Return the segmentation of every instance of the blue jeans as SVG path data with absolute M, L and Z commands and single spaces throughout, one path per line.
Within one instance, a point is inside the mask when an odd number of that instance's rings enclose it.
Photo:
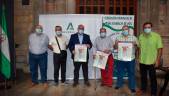
M 128 76 L 129 86 L 130 90 L 135 90 L 136 85 L 135 70 L 135 60 L 129 61 L 119 61 L 118 59 L 117 64 L 117 82 L 116 86 L 120 88 L 121 87 L 123 86 L 123 78 L 125 74 L 126 70 L 128 74 Z
M 46 52 L 42 54 L 38 54 L 40 55 L 33 54 L 29 52 L 29 62 L 30 66 L 31 78 L 33 83 L 38 83 L 38 66 L 39 66 L 41 78 L 41 83 L 45 83 L 47 80 L 47 52 Z

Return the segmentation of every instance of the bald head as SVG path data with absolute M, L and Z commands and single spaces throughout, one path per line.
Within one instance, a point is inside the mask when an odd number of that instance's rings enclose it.
M 122 30 L 129 30 L 129 27 L 126 25 L 125 24 L 122 28 Z
M 43 29 L 42 25 L 36 25 L 36 28 Z
M 106 29 L 104 28 L 100 28 L 100 33 L 103 32 L 107 33 L 106 32 Z
M 78 24 L 78 29 L 80 29 L 84 30 L 84 25 L 80 24 L 79 26 Z

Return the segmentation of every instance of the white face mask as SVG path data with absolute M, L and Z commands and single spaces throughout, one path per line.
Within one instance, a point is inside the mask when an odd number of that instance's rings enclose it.
M 82 35 L 84 32 L 84 30 L 79 30 L 79 34 Z
M 62 34 L 62 32 L 60 31 L 56 31 L 56 35 L 59 36 L 63 35 Z
M 146 33 L 150 33 L 151 32 L 151 28 L 145 28 L 144 31 Z
M 38 28 L 36 28 L 35 31 L 37 34 L 41 34 L 42 33 L 42 29 Z
M 106 37 L 106 33 L 104 32 L 100 32 L 100 36 L 101 38 L 105 38 Z

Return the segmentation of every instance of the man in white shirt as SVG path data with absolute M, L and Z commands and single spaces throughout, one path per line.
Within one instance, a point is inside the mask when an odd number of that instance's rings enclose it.
M 60 26 L 56 26 L 55 29 L 56 35 L 52 38 L 50 39 L 50 43 L 49 48 L 53 51 L 54 55 L 53 53 L 54 67 L 54 80 L 56 85 L 58 85 L 59 72 L 60 66 L 61 68 L 61 82 L 62 84 L 65 83 L 66 77 L 66 65 L 67 53 L 66 49 L 67 49 L 68 42 L 67 37 L 62 34 L 62 27 Z
M 30 34 L 28 43 L 29 45 L 29 59 L 30 69 L 32 82 L 32 86 L 33 86 L 39 83 L 38 80 L 38 66 L 39 66 L 41 77 L 41 83 L 43 83 L 46 87 L 47 85 L 47 56 L 48 56 L 47 52 L 48 48 L 49 40 L 48 36 L 43 33 L 43 29 L 41 25 L 37 25 L 34 32 Z

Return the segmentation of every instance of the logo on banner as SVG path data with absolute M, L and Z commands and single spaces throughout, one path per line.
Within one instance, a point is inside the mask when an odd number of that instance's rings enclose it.
M 67 27 L 65 31 L 62 32 L 64 33 L 75 33 L 73 24 L 71 23 L 73 22 L 69 22 Z
M 69 30 L 73 31 L 74 29 L 73 24 L 71 23 L 69 23 L 67 29 L 65 30 Z

